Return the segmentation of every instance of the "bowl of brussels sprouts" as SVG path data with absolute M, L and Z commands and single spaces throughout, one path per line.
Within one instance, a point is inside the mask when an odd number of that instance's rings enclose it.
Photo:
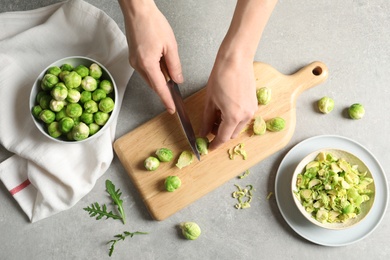
M 369 213 L 373 205 L 375 197 L 375 184 L 371 173 L 366 164 L 356 156 L 346 151 L 337 149 L 323 149 L 311 153 L 304 158 L 298 165 L 293 174 L 291 185 L 293 199 L 298 209 L 306 219 L 317 226 L 328 229 L 337 230 L 345 229 L 354 226 L 363 220 Z
M 114 79 L 108 70 L 100 63 L 88 57 L 76 56 L 71 56 L 56 61 L 46 67 L 38 76 L 33 85 L 30 96 L 30 103 L 31 115 L 36 126 L 43 134 L 52 140 L 65 143 L 78 143 L 90 140 L 99 136 L 108 128 L 114 117 L 110 116 L 116 113 L 117 107 L 116 103 L 117 89 Z

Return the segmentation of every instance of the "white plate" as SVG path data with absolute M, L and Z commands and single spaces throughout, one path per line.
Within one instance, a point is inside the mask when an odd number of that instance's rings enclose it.
M 276 176 L 275 185 L 275 193 L 277 204 L 282 215 L 291 228 L 301 236 L 306 239 L 314 243 L 326 246 L 345 246 L 356 242 L 366 237 L 373 232 L 382 220 L 387 207 L 389 194 L 385 172 L 373 154 L 360 144 L 350 139 L 341 136 L 327 135 L 321 135 L 304 140 L 291 149 L 286 155 L 279 166 Z M 295 205 L 291 193 L 291 180 L 294 170 L 300 161 L 308 154 L 314 151 L 324 148 L 331 148 L 342 149 L 348 151 L 360 158 L 369 168 L 375 181 L 376 189 L 375 201 L 372 209 L 365 219 L 356 226 L 343 230 L 329 230 L 318 227 L 304 218 Z

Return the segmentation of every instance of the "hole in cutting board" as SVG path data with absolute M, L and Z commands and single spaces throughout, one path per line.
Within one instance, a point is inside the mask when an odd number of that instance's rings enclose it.
M 322 69 L 320 66 L 315 67 L 312 71 L 312 73 L 316 76 L 317 76 L 321 75 L 323 70 Z

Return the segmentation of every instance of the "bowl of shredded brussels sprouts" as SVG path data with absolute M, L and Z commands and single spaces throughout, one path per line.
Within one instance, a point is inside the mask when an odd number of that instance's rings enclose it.
M 30 96 L 30 112 L 34 122 L 38 129 L 46 136 L 54 141 L 66 143 L 78 143 L 90 140 L 100 135 L 108 128 L 113 119 L 112 115 L 117 112 L 117 106 L 115 100 L 117 96 L 117 89 L 114 79 L 107 69 L 100 63 L 88 57 L 77 56 L 73 56 L 58 60 L 47 66 L 39 75 L 33 85 Z
M 345 229 L 353 226 L 362 221 L 369 213 L 375 198 L 375 183 L 370 171 L 364 162 L 354 155 L 346 151 L 335 149 L 321 149 L 323 150 L 313 152 L 306 156 L 297 166 L 293 174 L 291 185 L 293 198 L 297 207 L 304 217 L 312 223 L 323 228 L 330 229 Z

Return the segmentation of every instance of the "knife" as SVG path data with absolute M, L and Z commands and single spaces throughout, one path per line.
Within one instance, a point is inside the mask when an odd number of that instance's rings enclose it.
M 169 89 L 176 108 L 176 112 L 178 116 L 183 130 L 193 152 L 200 162 L 200 155 L 197 149 L 196 144 L 196 137 L 192 126 L 189 118 L 186 112 L 183 100 L 178 84 L 173 81 L 170 77 L 164 59 L 162 59 L 160 63 L 161 69 L 167 81 L 167 85 Z

